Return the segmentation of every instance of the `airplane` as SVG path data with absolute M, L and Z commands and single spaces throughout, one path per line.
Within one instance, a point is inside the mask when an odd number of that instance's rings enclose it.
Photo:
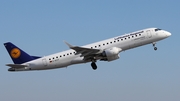
M 123 35 L 115 37 L 105 40 L 97 42 L 83 46 L 76 46 L 72 45 L 67 42 L 64 43 L 71 49 L 65 51 L 46 56 L 43 57 L 35 56 L 30 55 L 10 42 L 4 43 L 4 45 L 14 63 L 15 64 L 7 64 L 5 65 L 11 67 L 7 70 L 10 71 L 24 71 L 43 70 L 54 69 L 59 68 L 63 68 L 71 65 L 85 63 L 91 62 L 91 66 L 93 70 L 96 70 L 97 68 L 96 62 L 99 60 L 102 61 L 107 61 L 109 62 L 120 58 L 120 52 L 135 48 L 141 46 L 149 44 L 153 44 L 154 50 L 157 50 L 156 43 L 156 42 L 169 37 L 171 34 L 170 32 L 157 28 L 148 28 L 146 29 L 145 29 L 133 32 Z

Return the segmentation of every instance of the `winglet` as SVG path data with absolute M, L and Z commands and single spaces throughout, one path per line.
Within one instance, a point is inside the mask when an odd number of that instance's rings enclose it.
M 70 44 L 65 41 L 64 42 L 69 48 L 73 48 L 74 46 Z

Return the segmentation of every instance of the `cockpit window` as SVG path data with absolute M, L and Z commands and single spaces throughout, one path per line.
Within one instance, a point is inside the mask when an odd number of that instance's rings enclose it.
M 156 31 L 163 30 L 158 28 L 156 29 L 154 30 Z

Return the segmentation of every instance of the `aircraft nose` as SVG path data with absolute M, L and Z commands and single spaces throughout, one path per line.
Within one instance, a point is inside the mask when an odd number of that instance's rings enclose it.
M 161 39 L 167 38 L 172 35 L 171 34 L 171 33 L 167 31 L 163 30 L 165 31 L 163 31 L 159 33 L 159 37 L 163 38 Z
M 166 31 L 166 35 L 167 37 L 171 36 L 171 33 Z

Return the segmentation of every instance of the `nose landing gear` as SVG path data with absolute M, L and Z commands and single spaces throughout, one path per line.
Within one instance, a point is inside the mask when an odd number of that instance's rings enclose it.
M 154 50 L 157 50 L 156 43 L 156 42 L 151 43 L 153 44 Z

